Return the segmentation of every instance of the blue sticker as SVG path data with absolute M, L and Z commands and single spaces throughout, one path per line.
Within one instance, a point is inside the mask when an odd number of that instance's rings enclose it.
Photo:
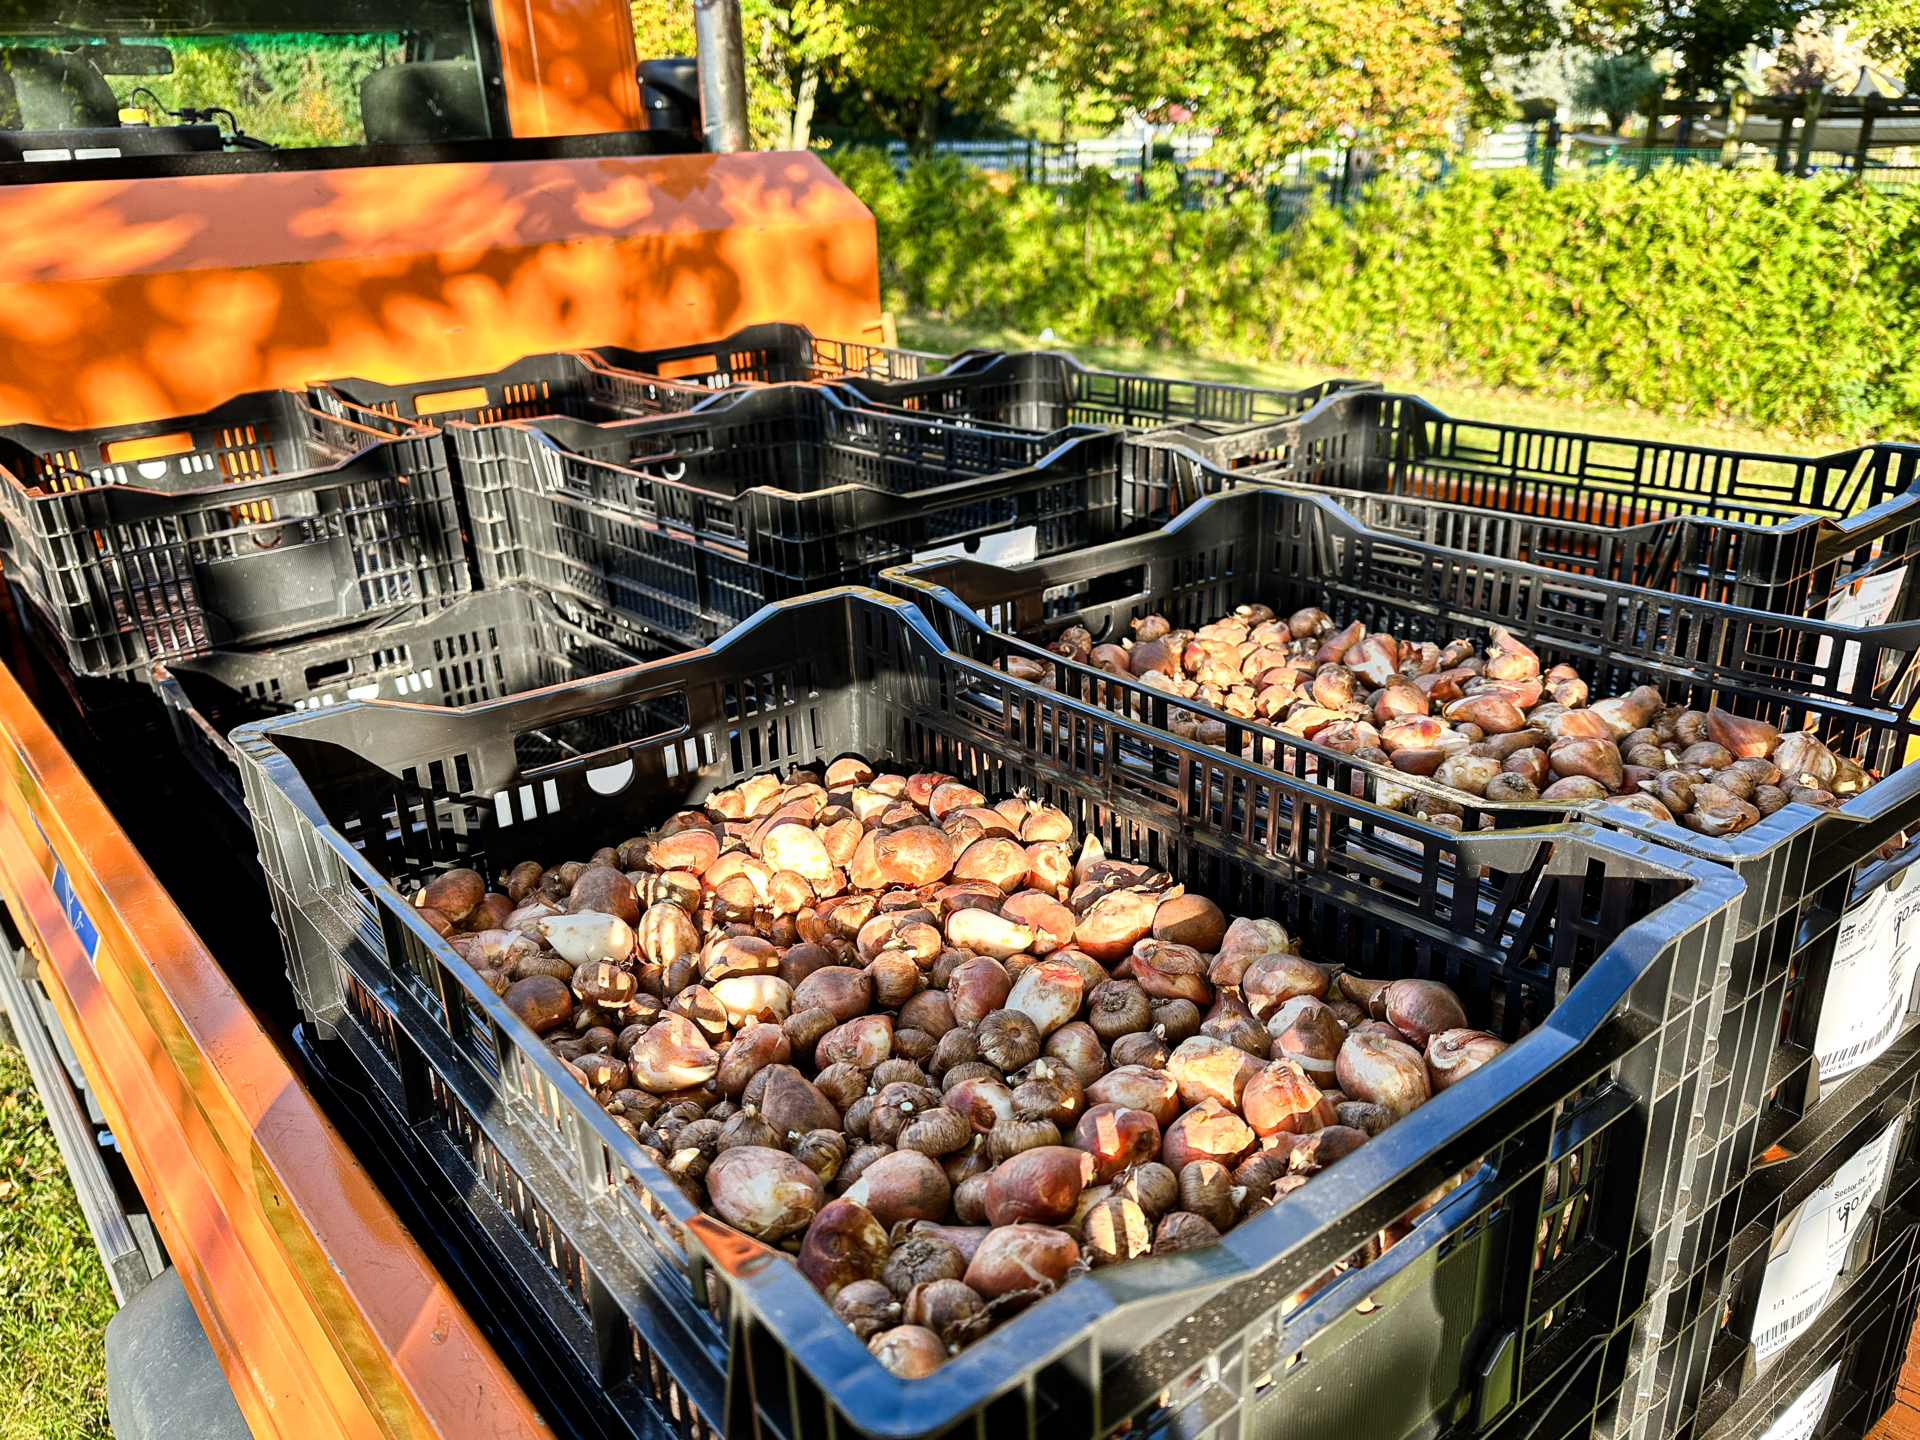
M 69 875 L 64 866 L 55 854 L 51 884 L 53 892 L 74 934 L 80 942 L 90 964 L 94 965 L 101 938 L 100 931 L 87 913 L 75 891 Z M 36 816 L 29 813 L 36 829 L 52 853 L 52 843 Z

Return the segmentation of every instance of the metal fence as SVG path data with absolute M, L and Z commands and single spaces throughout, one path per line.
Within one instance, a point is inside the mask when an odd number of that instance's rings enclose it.
M 1482 136 L 1468 148 L 1434 156 L 1428 183 L 1440 183 L 1454 168 L 1534 170 L 1547 185 L 1627 170 L 1639 176 L 1673 166 L 1776 170 L 1813 179 L 1847 177 L 1868 188 L 1889 193 L 1907 192 L 1920 185 L 1920 145 L 1888 145 L 1849 150 L 1823 148 L 1805 151 L 1791 143 L 1766 145 L 1743 141 L 1729 151 L 1720 146 L 1647 145 L 1632 136 L 1613 141 L 1561 131 L 1559 125 L 1514 123 Z M 1122 136 L 1059 143 L 1031 139 L 938 141 L 934 150 L 974 169 L 1011 175 L 1028 183 L 1060 188 L 1075 184 L 1086 170 L 1098 170 L 1126 183 L 1127 199 L 1144 198 L 1144 174 L 1153 164 L 1171 161 L 1180 178 L 1182 203 L 1191 210 L 1210 206 L 1227 178 L 1221 170 L 1207 166 L 1211 136 L 1189 134 L 1170 137 Z M 1283 232 L 1317 204 L 1342 205 L 1362 194 L 1374 172 L 1343 148 L 1329 147 L 1290 153 L 1271 176 L 1265 196 L 1272 231 Z M 905 171 L 911 157 L 906 144 L 841 140 L 833 148 L 864 147 L 885 150 L 897 171 Z
M 1024 181 L 1058 187 L 1074 183 L 1085 169 L 1096 169 L 1118 177 L 1140 175 L 1157 160 L 1170 160 L 1184 172 L 1211 147 L 1211 136 L 1176 134 L 1170 137 L 1127 135 L 1064 142 L 1018 139 L 937 141 L 934 153 L 951 157 L 970 168 L 1013 175 Z M 907 144 L 897 141 L 883 143 L 841 140 L 834 143 L 835 150 L 862 146 L 885 150 L 897 170 L 905 170 L 911 157 Z

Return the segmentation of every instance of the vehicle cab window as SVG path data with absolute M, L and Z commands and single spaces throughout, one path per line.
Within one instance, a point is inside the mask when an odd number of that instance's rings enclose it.
M 24 18 L 0 6 L 0 164 L 226 150 L 300 150 L 333 147 L 436 144 L 503 137 L 509 132 L 489 5 L 471 0 L 195 0 L 145 7 L 142 19 L 129 21 L 120 0 L 69 0 Z

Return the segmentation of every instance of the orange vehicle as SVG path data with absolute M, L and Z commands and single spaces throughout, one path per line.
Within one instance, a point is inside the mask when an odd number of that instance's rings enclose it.
M 760 321 L 787 320 L 849 338 L 881 336 L 873 218 L 814 156 L 735 151 L 744 130 L 737 5 L 698 0 L 703 62 L 637 68 L 627 8 L 614 0 L 0 0 L 0 423 L 99 427 L 203 411 L 240 392 L 346 374 L 392 382 L 497 369 L 526 354 L 598 345 L 642 348 L 713 340 Z M 293 1031 L 295 1019 L 264 898 L 247 889 L 248 840 L 200 801 L 191 778 L 152 736 L 105 740 L 5 604 L 8 672 L 0 677 L 0 891 L 17 963 L 0 967 L 0 995 L 27 1050 L 123 1311 L 109 1340 L 111 1406 L 121 1436 L 464 1437 L 602 1433 L 585 1375 L 639 1388 L 664 1427 L 700 1435 L 720 1418 L 693 1414 L 669 1376 L 595 1353 L 591 1335 L 556 1355 L 421 1176 L 391 1174 Z

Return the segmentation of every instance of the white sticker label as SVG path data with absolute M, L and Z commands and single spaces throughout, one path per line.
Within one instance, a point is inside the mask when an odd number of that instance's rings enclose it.
M 1037 527 L 1027 527 L 978 538 L 971 550 L 967 542 L 957 542 L 915 553 L 912 558 L 914 563 L 940 559 L 973 560 L 996 566 L 1010 566 L 1028 563 L 1037 558 Z
M 1843 1271 L 1849 1250 L 1869 1210 L 1883 1190 L 1905 1116 L 1901 1116 L 1838 1170 L 1833 1179 L 1802 1203 L 1777 1234 L 1767 1262 L 1754 1322 L 1756 1359 L 1762 1363 L 1781 1351 L 1818 1318 Z
M 1868 577 L 1854 584 L 1829 602 L 1826 618 L 1827 623 L 1869 628 L 1884 624 L 1897 602 L 1903 586 L 1907 567 L 1901 566 Z M 1838 681 L 1841 693 L 1849 691 L 1854 684 L 1860 652 L 1858 644 L 1849 641 L 1842 660 Z M 1824 666 L 1832 654 L 1832 641 L 1822 638 L 1815 663 Z
M 1836 1384 L 1840 1364 L 1837 1360 L 1830 1368 L 1787 1407 L 1764 1433 L 1760 1440 L 1814 1440 Z
M 1822 1086 L 1874 1062 L 1893 1043 L 1908 1012 L 1916 972 L 1920 970 L 1920 883 L 1902 885 L 1912 871 L 1903 871 L 1843 916 L 1816 1032 L 1815 1049 Z

